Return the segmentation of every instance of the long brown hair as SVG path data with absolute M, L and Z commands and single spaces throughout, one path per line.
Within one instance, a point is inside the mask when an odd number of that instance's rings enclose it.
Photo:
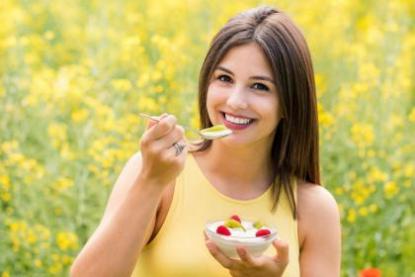
M 229 20 L 213 39 L 201 69 L 199 81 L 199 110 L 202 129 L 212 126 L 206 107 L 207 90 L 213 73 L 216 67 L 225 55 L 231 48 L 252 42 L 257 43 L 262 49 L 270 64 L 277 89 L 282 118 L 278 124 L 271 152 L 271 158 L 273 165 L 274 182 L 272 186 L 273 211 L 276 207 L 282 190 L 286 193 L 295 219 L 297 211 L 293 188 L 294 179 L 320 184 L 318 130 L 317 108 L 313 67 L 308 47 L 303 35 L 299 29 L 286 14 L 274 8 L 262 6 L 239 14 Z M 212 141 L 205 141 L 197 151 L 202 151 L 210 147 Z

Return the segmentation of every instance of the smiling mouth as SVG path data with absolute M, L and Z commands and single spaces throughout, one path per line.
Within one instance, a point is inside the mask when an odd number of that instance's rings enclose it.
M 241 129 L 246 127 L 253 123 L 255 120 L 255 119 L 243 117 L 239 117 L 222 112 L 221 113 L 224 120 L 224 124 L 229 128 L 234 129 Z

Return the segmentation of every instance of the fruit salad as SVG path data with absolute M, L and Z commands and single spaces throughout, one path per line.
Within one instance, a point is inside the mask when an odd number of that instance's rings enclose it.
M 276 230 L 259 221 L 253 221 L 241 219 L 241 217 L 237 215 L 232 215 L 224 220 L 208 222 L 205 227 L 206 234 L 212 241 L 216 243 L 221 250 L 230 257 L 238 257 L 236 250 L 236 246 L 245 246 L 246 248 L 252 255 L 257 256 L 261 255 L 269 246 L 272 241 L 276 238 Z

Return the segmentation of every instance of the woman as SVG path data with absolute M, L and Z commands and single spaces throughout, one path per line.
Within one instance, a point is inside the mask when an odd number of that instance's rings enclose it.
M 183 130 L 172 115 L 161 115 L 159 123 L 151 122 L 141 140 L 141 151 L 130 159 L 116 182 L 101 223 L 72 265 L 72 276 L 189 276 L 338 276 L 340 271 L 340 226 L 337 205 L 331 194 L 319 184 L 318 134 L 316 100 L 312 64 L 307 45 L 300 31 L 283 12 L 267 7 L 260 7 L 240 14 L 229 21 L 214 38 L 201 69 L 199 88 L 199 107 L 202 128 L 222 123 L 234 132 L 226 138 L 205 142 L 194 149 L 185 144 Z M 203 228 L 207 220 L 224 218 L 235 213 L 248 218 L 261 218 L 275 225 L 281 239 L 275 241 L 263 256 L 253 257 L 242 247 L 238 248 L 239 259 L 228 258 L 213 242 L 203 236 Z

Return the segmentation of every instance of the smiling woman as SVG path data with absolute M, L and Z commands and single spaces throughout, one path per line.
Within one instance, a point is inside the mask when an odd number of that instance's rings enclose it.
M 255 43 L 249 43 L 231 49 L 224 57 L 213 73 L 208 89 L 206 104 L 211 124 L 223 123 L 226 127 L 234 131 L 232 136 L 225 140 L 218 141 L 218 144 L 224 142 L 233 144 L 238 143 L 244 145 L 247 143 L 255 143 L 260 149 L 262 148 L 269 152 L 273 141 L 275 126 L 277 126 L 280 119 L 280 113 L 278 105 L 278 96 L 276 88 L 272 79 L 272 71 L 266 57 L 263 53 L 262 49 Z
M 222 124 L 232 130 L 231 134 L 221 139 L 190 145 L 180 153 L 176 151 L 174 145 L 185 143 L 182 126 L 177 125 L 175 116 L 164 114 L 156 122 L 151 121 L 141 140 L 141 151 L 130 159 L 116 182 L 101 223 L 73 264 L 72 276 L 228 276 L 338 276 L 340 264 L 340 225 L 336 202 L 328 191 L 320 185 L 316 97 L 312 64 L 307 45 L 300 31 L 285 13 L 270 7 L 259 7 L 242 13 L 231 19 L 213 39 L 201 70 L 199 84 L 199 109 L 202 128 Z M 243 245 L 237 246 L 238 258 L 226 256 L 213 241 L 202 235 L 206 223 L 235 213 L 243 218 L 255 218 L 275 228 L 279 236 L 262 256 L 252 256 Z M 232 226 L 218 226 L 217 234 L 232 234 Z

